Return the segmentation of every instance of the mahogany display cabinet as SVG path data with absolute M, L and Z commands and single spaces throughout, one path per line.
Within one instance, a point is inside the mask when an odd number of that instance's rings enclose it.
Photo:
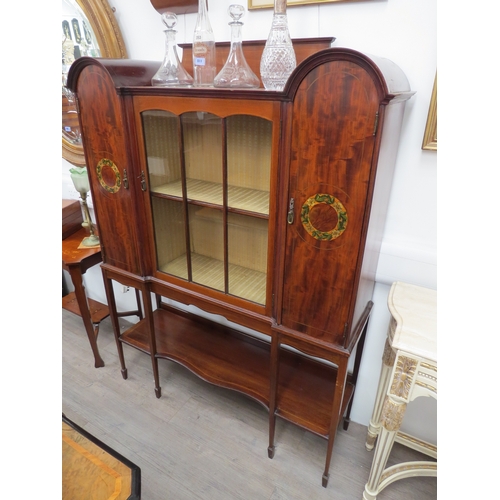
M 277 416 L 328 439 L 322 485 L 327 486 L 334 437 L 341 420 L 347 425 L 372 302 L 374 281 L 405 105 L 413 93 L 403 72 L 392 62 L 343 48 L 322 48 L 309 44 L 312 53 L 301 60 L 282 91 L 152 87 L 150 81 L 160 62 L 81 58 L 72 65 L 67 84 L 76 95 L 93 201 L 101 240 L 104 280 L 123 376 L 127 378 L 123 343 L 150 355 L 156 395 L 161 396 L 158 359 L 167 359 L 179 363 L 207 381 L 242 393 L 260 402 L 269 412 L 269 458 L 275 453 L 274 433 Z M 145 311 L 143 320 L 120 333 L 112 280 L 141 291 Z M 230 323 L 208 319 L 210 314 L 225 317 Z

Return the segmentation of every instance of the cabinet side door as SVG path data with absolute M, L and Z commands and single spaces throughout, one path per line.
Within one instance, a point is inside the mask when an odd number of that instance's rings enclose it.
M 79 77 L 77 91 L 79 102 L 80 121 L 92 195 L 103 253 L 104 262 L 135 274 L 139 273 L 137 241 L 134 222 L 133 182 L 138 182 L 128 164 L 126 135 L 119 98 L 116 93 L 113 83 L 105 69 L 99 66 L 89 65 L 83 69 Z
M 336 60 L 315 67 L 300 83 L 293 102 L 289 183 L 286 202 L 289 206 L 288 220 L 283 222 L 286 226 L 286 240 L 281 323 L 287 327 L 332 344 L 341 345 L 349 322 L 350 304 L 356 289 L 366 230 L 365 220 L 369 205 L 372 160 L 376 143 L 374 133 L 379 105 L 379 99 L 375 83 L 365 69 L 350 61 Z

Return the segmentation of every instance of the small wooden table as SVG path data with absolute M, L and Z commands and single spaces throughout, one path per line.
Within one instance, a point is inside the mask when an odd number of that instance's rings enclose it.
M 82 317 L 95 360 L 95 368 L 104 366 L 104 362 L 99 353 L 97 345 L 97 338 L 100 322 L 110 315 L 108 306 L 86 296 L 83 280 L 83 274 L 90 268 L 102 261 L 101 248 L 79 248 L 84 237 L 88 236 L 88 232 L 84 227 L 62 240 L 62 268 L 69 272 L 75 290 L 62 298 L 62 307 Z M 116 313 L 118 317 L 136 315 L 142 320 L 143 316 L 140 301 L 139 291 L 136 291 L 137 310 Z
M 372 417 L 369 424 L 366 445 L 367 450 L 371 451 L 377 438 L 377 443 L 370 473 L 363 495 L 363 500 L 374 500 L 383 489 L 396 480 L 416 476 L 437 476 L 437 461 L 418 461 L 399 464 L 386 468 L 387 463 L 394 441 L 401 443 L 437 459 L 437 447 L 399 431 L 408 403 L 421 396 L 428 396 L 437 399 L 437 291 L 396 281 L 392 286 L 388 300 L 388 306 L 392 316 L 384 352 L 382 369 Z
M 87 298 L 83 282 L 83 274 L 90 268 L 102 261 L 101 251 L 100 247 L 96 248 L 78 248 L 83 238 L 88 235 L 87 229 L 82 228 L 62 241 L 62 268 L 69 272 L 75 290 L 62 298 L 62 307 L 67 310 L 81 316 L 84 324 L 95 359 L 95 368 L 104 366 L 104 362 L 99 353 L 97 345 L 97 337 L 100 322 L 104 319 L 109 316 L 109 311 L 108 306 L 92 299 Z

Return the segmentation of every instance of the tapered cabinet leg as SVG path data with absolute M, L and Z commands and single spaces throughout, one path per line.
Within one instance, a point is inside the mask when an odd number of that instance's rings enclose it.
M 153 312 L 151 294 L 146 284 L 143 291 L 144 313 L 148 326 L 149 344 L 155 387 L 155 394 L 157 398 L 161 398 L 161 388 L 159 382 L 158 360 L 156 356 L 157 351 Z
M 275 452 L 275 446 L 274 442 L 275 438 L 276 416 L 278 389 L 277 391 L 279 376 L 279 365 L 280 339 L 280 333 L 274 332 L 272 336 L 271 343 L 270 376 L 270 392 L 269 415 L 269 435 L 268 458 L 273 459 Z
M 322 477 L 322 485 L 325 489 L 327 487 L 329 479 L 329 473 L 324 473 Z
M 329 475 L 329 471 L 332 453 L 336 432 L 340 421 L 343 396 L 344 396 L 345 385 L 347 380 L 347 368 L 348 358 L 344 358 L 338 365 L 338 369 L 332 407 L 331 419 L 329 433 L 327 448 L 327 452 L 325 468 L 322 478 L 322 486 L 326 488 L 328 483 Z
M 128 376 L 124 358 L 123 346 L 120 340 L 120 328 L 119 324 L 115 297 L 111 279 L 107 275 L 104 269 L 102 269 L 103 279 L 110 313 L 110 317 L 112 325 L 121 368 L 121 372 L 123 379 L 127 379 Z

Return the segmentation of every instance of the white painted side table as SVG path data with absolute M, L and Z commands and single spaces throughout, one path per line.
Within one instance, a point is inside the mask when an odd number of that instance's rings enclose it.
M 369 424 L 366 445 L 367 450 L 372 450 L 377 439 L 370 475 L 363 494 L 363 500 L 374 500 L 383 489 L 396 480 L 416 476 L 437 476 L 437 461 L 417 461 L 398 464 L 385 468 L 394 442 L 396 441 L 437 459 L 437 447 L 399 431 L 408 403 L 421 396 L 429 396 L 437 399 L 437 291 L 400 282 L 396 282 L 392 285 L 388 300 L 388 306 L 392 316 L 384 351 L 382 368 L 372 417 Z

